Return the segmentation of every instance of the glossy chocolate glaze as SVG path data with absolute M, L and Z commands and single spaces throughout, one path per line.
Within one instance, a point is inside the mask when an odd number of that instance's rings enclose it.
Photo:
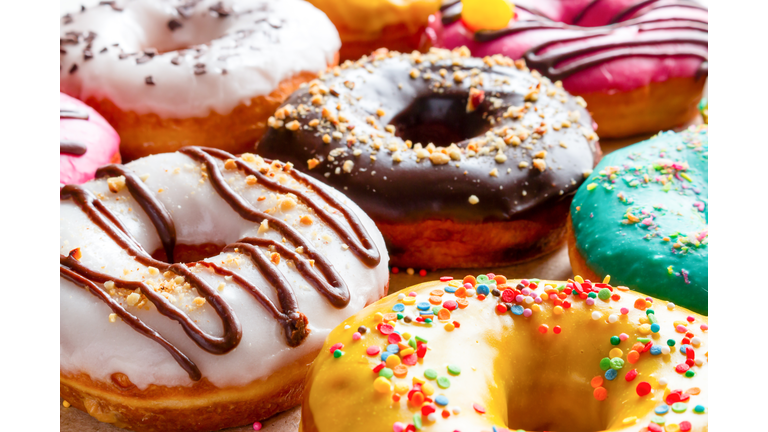
M 259 249 L 273 248 L 286 258 L 294 261 L 297 271 L 335 307 L 345 307 L 350 298 L 347 285 L 329 262 L 293 227 L 281 220 L 255 209 L 232 189 L 224 179 L 217 161 L 232 159 L 245 174 L 257 176 L 259 183 L 275 192 L 296 194 L 297 198 L 314 209 L 319 217 L 335 221 L 328 225 L 345 239 L 359 258 L 369 266 L 376 266 L 381 259 L 378 250 L 360 222 L 349 209 L 330 196 L 309 178 L 296 174 L 291 176 L 318 193 L 322 200 L 312 199 L 302 192 L 277 183 L 233 155 L 219 150 L 188 146 L 180 151 L 205 165 L 214 188 L 227 203 L 244 218 L 255 223 L 267 219 L 271 227 L 282 233 L 295 247 L 304 247 L 305 254 L 298 254 L 282 244 L 267 239 L 245 238 L 225 247 L 224 251 L 240 253 L 247 256 L 277 291 L 279 308 L 258 288 L 236 273 L 205 261 L 187 264 L 163 262 L 153 258 L 131 235 L 116 216 L 92 193 L 81 186 L 69 185 L 60 188 L 60 199 L 74 201 L 98 227 L 139 263 L 157 268 L 161 272 L 169 271 L 184 278 L 216 312 L 222 320 L 223 336 L 212 336 L 202 331 L 186 313 L 143 282 L 118 279 L 88 268 L 80 263 L 75 249 L 68 256 L 60 255 L 60 276 L 86 289 L 106 304 L 133 329 L 163 346 L 188 373 L 193 381 L 203 377 L 194 362 L 130 312 L 101 287 L 105 282 L 112 281 L 116 288 L 139 291 L 165 316 L 178 322 L 190 338 L 201 348 L 213 354 L 225 354 L 237 346 L 242 336 L 241 326 L 231 307 L 218 294 L 216 290 L 189 269 L 198 265 L 208 268 L 221 276 L 231 276 L 233 281 L 250 293 L 282 325 L 288 346 L 298 346 L 309 334 L 307 318 L 298 308 L 298 303 L 290 285 L 274 264 L 267 259 Z M 155 227 L 168 257 L 172 257 L 176 241 L 175 226 L 171 215 L 164 206 L 133 172 L 120 165 L 109 165 L 98 170 L 97 177 L 124 177 L 128 191 L 146 213 Z M 353 232 L 341 226 L 324 208 L 330 207 L 345 216 Z M 279 165 L 290 174 L 290 167 Z
M 285 107 L 294 112 L 283 119 L 270 119 L 272 126 L 257 146 L 260 155 L 291 162 L 306 173 L 343 191 L 376 221 L 404 222 L 428 219 L 445 219 L 474 222 L 532 217 L 572 195 L 596 162 L 599 149 L 588 112 L 577 100 L 545 78 L 533 75 L 520 63 L 518 69 L 509 59 L 497 58 L 507 66 L 485 64 L 482 59 L 468 57 L 458 51 L 434 50 L 430 55 L 379 54 L 377 58 L 350 64 L 321 78 L 316 84 L 327 88 L 320 105 L 312 103 L 313 84 L 303 87 L 288 98 Z M 498 148 L 487 154 L 470 157 L 467 150 L 476 144 L 486 131 L 526 127 L 527 137 L 517 144 L 503 144 L 501 163 L 496 160 Z M 460 159 L 443 164 L 432 163 L 429 157 L 418 160 L 415 149 L 406 149 L 406 138 L 432 141 L 438 147 L 455 143 L 461 151 Z M 475 110 L 467 113 L 470 88 L 484 92 L 484 97 Z M 533 156 L 546 150 L 544 172 L 532 167 Z M 504 116 L 510 107 L 523 107 L 522 119 Z M 398 163 L 389 145 L 396 145 L 402 160 Z M 334 132 L 342 133 L 326 144 L 323 135 L 332 136 Z M 453 78 L 455 72 L 467 75 L 460 82 Z M 312 158 L 320 162 L 311 170 L 307 163 Z M 502 139 L 494 134 L 486 148 Z M 571 127 L 559 127 L 575 115 Z M 342 120 L 333 123 L 338 116 L 337 106 L 341 106 Z M 468 200 L 473 194 L 480 201 L 473 205 Z M 386 130 L 387 125 L 395 126 L 394 135 Z M 350 140 L 350 131 L 355 132 L 356 140 Z M 441 68 L 447 71 L 441 78 Z

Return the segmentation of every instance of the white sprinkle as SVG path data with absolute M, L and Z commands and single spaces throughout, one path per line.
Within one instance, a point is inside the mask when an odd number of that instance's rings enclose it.
M 461 408 L 459 407 L 453 407 L 452 410 L 453 414 L 457 415 L 461 413 Z
M 671 351 L 670 347 L 666 345 L 662 345 L 661 350 L 662 354 L 665 355 L 669 355 Z
M 691 345 L 695 347 L 699 347 L 701 344 L 701 339 L 697 336 L 696 336 L 691 339 Z
M 664 377 L 660 377 L 657 381 L 660 386 L 665 387 L 666 387 L 668 383 L 668 379 Z
M 608 318 L 608 321 L 611 323 L 615 323 L 619 320 L 619 316 L 616 314 L 610 314 Z
M 479 202 L 479 198 L 477 196 L 473 195 L 472 194 L 469 198 L 469 203 L 473 205 L 478 203 Z
M 668 302 L 667 305 L 668 310 L 674 310 L 675 306 L 676 305 L 672 302 Z
M 603 316 L 601 312 L 597 311 L 593 311 L 591 315 L 593 320 L 598 320 Z
M 473 289 L 469 289 L 466 291 L 466 295 L 469 297 L 473 297 L 475 295 L 476 291 Z

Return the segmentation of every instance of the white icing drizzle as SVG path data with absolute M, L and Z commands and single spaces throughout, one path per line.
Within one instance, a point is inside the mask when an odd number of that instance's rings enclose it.
M 241 104 L 249 104 L 252 98 L 267 95 L 276 89 L 280 82 L 302 72 L 318 72 L 332 63 L 340 45 L 339 34 L 324 14 L 306 2 L 295 0 L 230 0 L 221 2 L 214 0 L 189 1 L 173 0 L 124 0 L 113 2 L 114 6 L 101 4 L 62 16 L 60 35 L 61 39 L 60 82 L 61 91 L 82 100 L 92 98 L 110 100 L 122 110 L 143 114 L 154 113 L 163 118 L 207 117 L 211 111 L 225 115 Z M 222 13 L 216 12 L 219 2 L 223 5 Z M 62 13 L 72 10 L 62 5 Z

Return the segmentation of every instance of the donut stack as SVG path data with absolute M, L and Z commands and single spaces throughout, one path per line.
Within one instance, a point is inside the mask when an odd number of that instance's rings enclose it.
M 708 125 L 708 103 L 703 96 L 708 70 L 708 11 L 689 0 L 453 0 L 117 0 L 62 3 L 60 38 L 60 394 L 63 405 L 84 411 L 96 420 L 135 431 L 208 431 L 240 426 L 260 430 L 265 419 L 301 404 L 302 432 L 447 430 L 451 431 L 588 430 L 655 432 L 708 431 Z M 440 270 L 439 279 L 417 285 L 398 268 Z M 572 278 L 554 270 L 569 265 Z

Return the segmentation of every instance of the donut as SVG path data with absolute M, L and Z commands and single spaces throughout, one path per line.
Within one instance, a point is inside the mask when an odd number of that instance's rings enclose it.
M 442 12 L 442 22 L 435 20 L 434 27 L 444 26 L 440 46 L 448 48 L 467 46 L 475 56 L 501 54 L 514 58 L 524 58 L 531 69 L 537 70 L 554 81 L 561 81 L 566 90 L 585 99 L 602 138 L 616 138 L 671 129 L 693 120 L 697 114 L 697 103 L 701 98 L 708 73 L 708 13 L 705 7 L 689 0 L 522 0 L 515 2 L 514 19 L 491 29 L 484 26 L 487 12 L 479 11 L 468 21 L 461 19 L 462 2 L 452 1 Z M 498 3 L 505 0 L 472 1 L 470 5 Z
M 328 15 L 339 32 L 342 44 L 339 52 L 341 61 L 349 60 L 354 61 L 380 48 L 405 52 L 416 50 L 423 51 L 434 45 L 438 37 L 435 27 L 429 25 L 430 21 L 437 19 L 434 15 L 440 7 L 440 0 L 306 0 Z
M 82 100 L 97 110 L 119 133 L 122 141 L 121 154 L 126 162 L 153 153 L 172 152 L 184 146 L 203 145 L 237 153 L 249 152 L 266 127 L 266 121 L 287 95 L 301 84 L 317 76 L 318 71 L 336 63 L 340 43 L 337 32 L 326 16 L 306 2 L 295 0 L 202 0 L 130 0 L 105 2 L 62 17 L 60 35 L 60 87 L 62 92 Z
M 570 262 L 574 271 L 595 281 L 609 274 L 615 282 L 704 314 L 708 312 L 708 125 L 693 126 L 681 133 L 663 132 L 651 139 L 611 153 L 600 162 L 593 173 L 577 192 L 571 205 L 568 237 Z
M 103 422 L 140 431 L 209 431 L 254 422 L 299 404 L 306 371 L 331 329 L 348 316 L 385 295 L 388 287 L 387 252 L 373 222 L 342 194 L 294 170 L 291 165 L 263 159 L 248 153 L 238 157 L 218 149 L 187 146 L 178 152 L 149 156 L 125 165 L 108 165 L 97 170 L 96 179 L 82 185 L 67 185 L 60 190 L 60 395 L 65 401 Z
M 336 327 L 310 369 L 302 405 L 301 432 L 374 430 L 398 432 L 424 430 L 457 431 L 550 431 L 554 430 L 625 431 L 708 431 L 708 318 L 666 302 L 609 283 L 590 282 L 579 277 L 564 281 L 510 280 L 495 274 L 480 275 L 453 281 L 451 277 L 410 287 L 374 303 Z
M 428 54 L 379 51 L 373 56 L 336 69 L 292 94 L 270 120 L 271 127 L 256 147 L 256 152 L 266 157 L 283 160 L 344 192 L 375 221 L 387 242 L 392 266 L 427 268 L 448 268 L 502 265 L 536 257 L 557 248 L 564 240 L 566 214 L 573 193 L 593 167 L 601 150 L 583 99 L 575 98 L 539 74 L 529 72 L 523 63 L 499 56 L 482 59 L 470 57 L 466 49 L 448 50 L 431 49 Z
M 119 152 L 120 138 L 113 128 L 94 110 L 80 101 L 60 92 L 60 184 L 79 184 L 92 179 L 98 167 L 111 163 L 119 163 L 121 160 Z

